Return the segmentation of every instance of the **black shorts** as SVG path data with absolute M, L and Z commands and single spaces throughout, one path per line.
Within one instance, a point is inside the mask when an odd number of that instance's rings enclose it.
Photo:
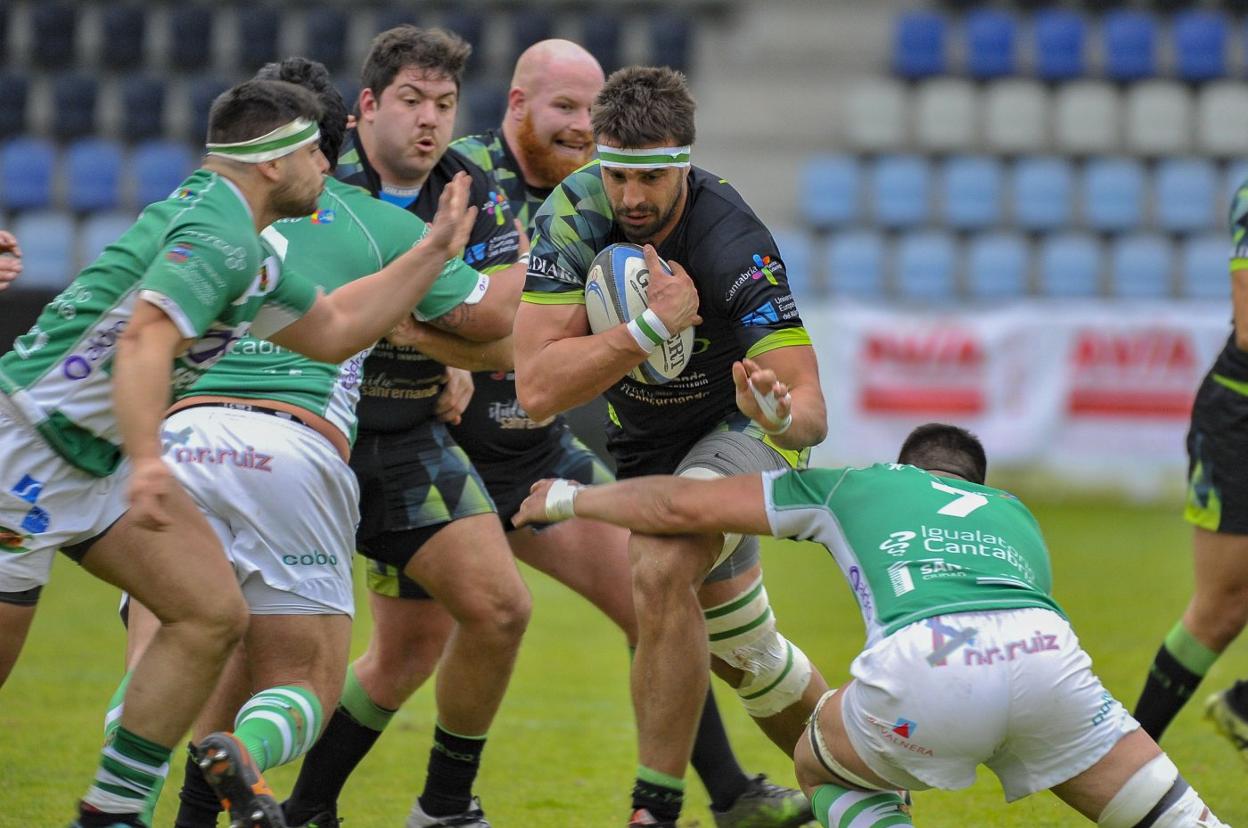
M 588 485 L 614 482 L 615 478 L 603 460 L 583 443 L 565 426 L 556 433 L 550 443 L 533 456 L 522 456 L 495 463 L 480 463 L 477 468 L 497 509 L 506 531 L 513 529 L 511 522 L 534 482 L 547 478 L 560 478 L 572 480 Z
M 1195 400 L 1187 443 L 1189 460 L 1187 497 L 1184 516 L 1187 521 L 1209 531 L 1231 534 L 1248 534 L 1248 396 L 1224 384 L 1227 380 L 1212 372 L 1203 381 Z

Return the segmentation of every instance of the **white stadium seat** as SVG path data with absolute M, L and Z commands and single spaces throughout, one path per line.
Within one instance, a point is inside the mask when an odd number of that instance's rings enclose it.
M 1157 80 L 1140 83 L 1131 87 L 1126 94 L 1125 134 L 1127 149 L 1146 155 L 1167 155 L 1184 153 L 1189 149 L 1191 141 L 1192 102 L 1191 95 L 1183 85 L 1172 81 Z
M 1058 150 L 1079 155 L 1109 153 L 1118 150 L 1121 120 L 1121 108 L 1118 94 L 1110 84 L 1097 81 L 1081 81 L 1065 85 L 1057 92 L 1054 103 L 1055 115 L 1055 141 Z
M 916 136 L 918 145 L 921 149 L 932 152 L 967 152 L 976 148 L 977 96 L 974 88 L 969 81 L 951 78 L 942 78 L 925 82 L 918 90 L 914 106 L 916 117 Z
M 863 152 L 892 152 L 905 147 L 908 142 L 907 115 L 909 110 L 906 89 L 901 83 L 889 79 L 878 78 L 868 80 L 856 81 L 847 94 L 844 138 L 851 149 Z
M 1040 83 L 1028 80 L 1014 79 L 994 83 L 989 86 L 984 99 L 985 136 L 988 148 L 994 152 L 1010 154 L 1039 153 L 1047 147 L 1049 135 L 1049 100 L 1047 92 Z
M 1248 90 L 1241 81 L 1221 81 L 1206 85 L 1200 91 L 1197 104 L 1197 144 L 1200 152 L 1217 156 L 1230 157 L 1248 154 Z

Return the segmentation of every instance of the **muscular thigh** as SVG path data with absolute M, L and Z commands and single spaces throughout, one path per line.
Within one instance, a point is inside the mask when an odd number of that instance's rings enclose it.
M 352 620 L 345 614 L 325 615 L 273 615 L 253 616 L 246 637 L 246 651 L 253 692 L 264 688 L 306 681 L 320 697 L 336 699 L 344 677 L 348 658 Z

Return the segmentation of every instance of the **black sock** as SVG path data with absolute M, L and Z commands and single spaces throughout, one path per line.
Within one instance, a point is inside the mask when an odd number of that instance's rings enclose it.
M 1238 680 L 1226 694 L 1228 706 L 1237 714 L 1243 718 L 1248 719 L 1248 680 Z
M 1203 677 L 1184 667 L 1167 648 L 1164 644 L 1159 650 L 1150 668 L 1146 683 L 1132 715 L 1155 741 L 1159 741 L 1163 733 L 1197 688 Z
M 683 802 L 683 790 L 643 779 L 639 776 L 635 781 L 632 796 L 632 810 L 645 809 L 657 820 L 664 822 L 674 822 L 679 818 Z
M 419 798 L 421 808 L 430 816 L 447 816 L 467 811 L 471 805 L 471 790 L 479 769 L 481 755 L 486 741 L 485 737 L 466 737 L 447 732 L 439 725 L 435 726 L 434 743 L 430 754 L 424 791 Z
M 138 814 L 116 814 L 99 812 L 89 806 L 80 806 L 77 824 L 83 828 L 111 828 L 119 824 L 131 825 L 137 828 L 143 828 L 143 823 L 140 819 Z
M 691 756 L 691 764 L 710 795 L 712 808 L 720 812 L 728 810 L 747 789 L 750 780 L 738 763 L 728 739 L 713 693 L 708 689 Z
M 339 706 L 332 715 L 324 731 L 305 758 L 290 797 L 285 806 L 287 820 L 294 822 L 308 819 L 327 811 L 336 814 L 336 803 L 346 780 L 379 738 L 382 732 L 362 724 Z
M 179 794 L 180 805 L 173 828 L 216 828 L 217 818 L 223 809 L 218 798 L 204 777 L 201 769 L 193 758 L 187 757 L 183 785 Z

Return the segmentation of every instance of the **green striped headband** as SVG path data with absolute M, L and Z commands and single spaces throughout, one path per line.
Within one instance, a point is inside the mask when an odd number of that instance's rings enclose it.
M 319 140 L 320 135 L 317 123 L 304 118 L 298 118 L 265 134 L 252 139 L 235 143 L 210 143 L 206 145 L 208 155 L 214 155 L 245 163 L 258 163 L 283 157 L 302 147 Z
M 690 167 L 691 146 L 630 149 L 613 147 L 597 144 L 598 158 L 602 167 L 656 168 L 679 167 Z

